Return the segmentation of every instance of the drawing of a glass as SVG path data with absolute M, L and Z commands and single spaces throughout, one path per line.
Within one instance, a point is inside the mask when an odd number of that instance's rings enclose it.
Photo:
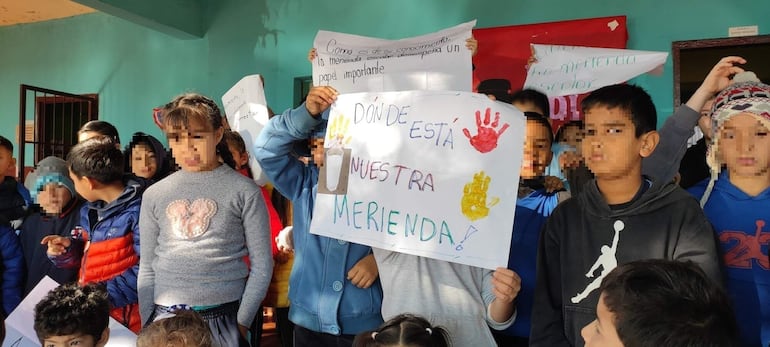
M 330 192 L 334 192 L 338 187 L 341 174 L 344 152 L 342 148 L 336 147 L 331 147 L 326 152 L 326 159 L 324 164 L 326 172 L 326 187 Z

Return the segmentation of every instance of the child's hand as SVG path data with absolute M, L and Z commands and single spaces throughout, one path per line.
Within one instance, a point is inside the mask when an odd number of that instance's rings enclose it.
M 478 41 L 472 36 L 466 40 L 466 47 L 472 52 L 472 56 L 475 56 L 478 50 Z
M 329 86 L 316 86 L 311 88 L 307 97 L 305 104 L 307 111 L 313 116 L 317 118 L 320 114 L 330 107 L 332 103 L 336 100 L 338 93 L 335 89 Z
M 547 193 L 550 193 L 561 190 L 564 188 L 564 183 L 560 178 L 553 176 L 545 176 L 544 179 L 544 187 Z
M 290 259 L 292 255 L 292 252 L 283 251 L 279 251 L 273 258 L 275 263 L 279 264 L 283 264 L 287 263 Z
M 67 248 L 71 245 L 71 241 L 69 238 L 55 235 L 50 235 L 43 238 L 40 243 L 46 245 L 47 245 L 47 255 L 52 256 L 58 256 L 65 253 Z
M 370 287 L 378 277 L 378 270 L 374 255 L 369 254 L 357 262 L 349 271 L 346 278 L 351 281 L 356 287 L 364 289 Z
M 279 232 L 279 234 L 275 237 L 275 241 L 279 252 L 294 252 L 293 241 L 293 226 L 287 226 Z
M 575 168 L 579 166 L 582 160 L 582 156 L 575 151 L 568 151 L 562 153 L 559 157 L 559 165 L 562 171 L 564 171 L 568 169 Z
M 316 48 L 311 48 L 308 53 L 308 60 L 312 63 L 313 60 L 317 57 L 317 53 Z
M 494 271 L 492 280 L 493 292 L 497 301 L 508 304 L 513 303 L 517 296 L 521 288 L 521 280 L 518 274 L 517 274 L 512 270 L 500 267 Z
M 747 62 L 744 58 L 736 56 L 729 56 L 721 59 L 710 71 L 699 88 L 708 93 L 712 96 L 718 93 L 727 87 L 731 82 L 731 76 L 744 71 L 741 67 L 735 66 L 735 64 L 744 64 Z

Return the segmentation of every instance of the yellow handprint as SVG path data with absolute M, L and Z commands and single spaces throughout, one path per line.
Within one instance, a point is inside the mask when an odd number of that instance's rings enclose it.
M 461 202 L 461 208 L 464 215 L 472 221 L 474 221 L 488 216 L 489 212 L 489 208 L 495 206 L 499 201 L 498 197 L 492 198 L 487 204 L 487 192 L 491 178 L 482 170 L 475 174 L 472 182 L 468 183 L 464 186 L 464 193 Z
M 329 124 L 327 131 L 327 140 L 330 145 L 327 147 L 336 147 L 341 148 L 350 143 L 352 139 L 347 133 L 349 128 L 350 123 L 350 119 L 346 117 L 342 114 L 340 114 L 332 120 Z

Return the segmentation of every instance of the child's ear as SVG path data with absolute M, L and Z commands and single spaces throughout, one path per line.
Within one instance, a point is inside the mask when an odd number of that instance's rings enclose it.
M 660 136 L 657 131 L 653 130 L 640 136 L 641 144 L 640 152 L 639 153 L 641 157 L 645 158 L 650 156 L 653 152 L 657 146 L 660 140 Z
M 96 188 L 100 182 L 93 178 L 87 176 L 83 176 L 82 179 L 85 179 L 87 183 L 90 190 L 92 190 Z
M 101 338 L 97 341 L 95 343 L 95 347 L 104 347 L 108 341 L 110 334 L 110 330 L 108 326 L 102 333 Z
M 216 141 L 217 144 L 221 142 L 223 137 L 224 131 L 226 130 L 224 126 L 223 126 L 219 128 L 214 133 Z

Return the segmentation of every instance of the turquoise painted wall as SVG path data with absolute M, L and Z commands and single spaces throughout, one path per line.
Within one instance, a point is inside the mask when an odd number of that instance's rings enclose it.
M 0 28 L 0 130 L 0 135 L 13 137 L 18 115 L 18 84 L 23 83 L 77 93 L 99 92 L 101 118 L 116 123 L 124 139 L 137 130 L 150 130 L 151 134 L 159 135 L 149 116 L 150 109 L 187 90 L 199 91 L 217 98 L 243 75 L 258 73 L 265 75 L 267 99 L 274 110 L 280 111 L 292 105 L 294 77 L 309 75 L 311 67 L 306 58 L 316 31 L 322 29 L 388 38 L 400 38 L 427 33 L 476 18 L 480 27 L 498 26 L 616 15 L 627 15 L 630 36 L 628 47 L 632 49 L 669 51 L 671 41 L 727 36 L 727 27 L 760 24 L 760 34 L 770 34 L 770 27 L 763 25 L 770 16 L 770 7 L 765 0 L 746 0 L 737 7 L 724 0 L 631 1 L 605 0 L 392 0 L 385 1 L 314 0 L 202 0 L 209 28 L 206 37 L 196 40 L 182 40 L 103 14 L 93 14 L 48 22 Z M 635 81 L 652 93 L 662 119 L 672 112 L 672 64 L 669 59 L 663 76 L 642 76 Z
M 309 75 L 311 68 L 305 57 L 317 30 L 321 29 L 394 39 L 424 34 L 473 19 L 478 19 L 477 28 L 618 15 L 626 15 L 628 19 L 629 49 L 670 51 L 671 41 L 719 37 L 726 37 L 729 26 L 760 25 L 760 34 L 770 34 L 770 27 L 764 24 L 770 16 L 770 4 L 765 0 L 746 0 L 739 5 L 723 0 L 679 0 L 675 1 L 653 0 L 635 1 L 599 0 L 418 0 L 359 1 L 339 0 L 316 1 L 308 0 L 266 0 L 250 1 L 248 5 L 239 0 L 223 0 L 220 10 L 213 14 L 208 36 L 211 49 L 217 48 L 217 54 L 210 56 L 212 78 L 211 91 L 217 95 L 223 93 L 241 74 L 262 72 L 267 78 L 266 92 L 268 100 L 277 112 L 291 106 L 293 88 L 292 77 Z M 633 81 L 648 89 L 655 100 L 661 120 L 673 111 L 673 66 L 670 58 L 662 76 L 642 76 Z M 231 48 L 236 50 L 236 57 L 218 54 Z M 244 38 L 246 42 L 242 45 L 235 44 Z
M 128 143 L 131 134 L 141 130 L 160 137 L 161 133 L 153 124 L 150 115 L 153 107 L 167 102 L 173 96 L 187 90 L 196 90 L 207 84 L 208 72 L 208 41 L 204 39 L 184 41 L 101 13 L 96 13 L 59 20 L 0 28 L 0 68 L 0 134 L 14 140 L 19 112 L 19 84 L 25 84 L 78 94 L 98 93 L 100 98 L 100 119 L 111 122 L 119 129 L 122 141 Z

